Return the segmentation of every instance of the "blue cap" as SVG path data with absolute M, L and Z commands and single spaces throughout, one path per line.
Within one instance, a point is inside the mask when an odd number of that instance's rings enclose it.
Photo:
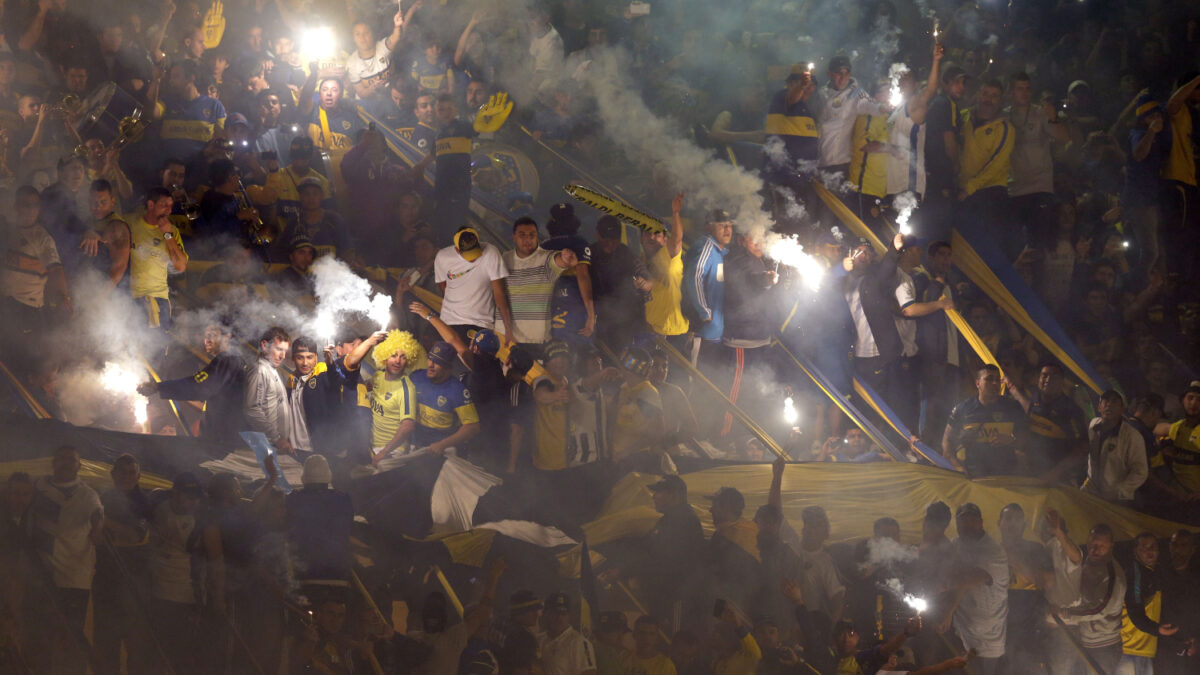
M 450 343 L 443 341 L 438 341 L 429 350 L 427 355 L 429 360 L 437 363 L 443 366 L 452 366 L 457 355 L 457 351 Z
M 1139 118 L 1156 111 L 1161 111 L 1162 107 L 1158 101 L 1151 95 L 1147 93 L 1140 95 L 1137 99 L 1135 109 L 1136 117 Z
M 500 342 L 496 333 L 490 329 L 481 329 L 476 331 L 472 339 L 472 344 L 482 353 L 493 356 L 500 350 Z

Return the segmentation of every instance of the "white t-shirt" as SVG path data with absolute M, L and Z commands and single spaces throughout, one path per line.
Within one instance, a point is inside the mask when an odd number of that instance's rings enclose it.
M 807 608 L 812 611 L 820 611 L 831 617 L 834 612 L 833 601 L 839 595 L 844 594 L 845 588 L 840 579 L 831 556 L 824 547 L 815 551 L 805 550 L 801 545 L 792 548 L 800 562 L 800 567 L 804 572 L 800 585 Z
M 952 555 L 957 565 L 977 567 L 991 575 L 992 583 L 973 587 L 963 593 L 953 619 L 953 625 L 966 648 L 976 650 L 979 656 L 987 658 L 998 658 L 1005 653 L 1008 590 L 1010 583 L 1010 570 L 1004 549 L 985 534 L 980 540 L 972 541 L 959 538 L 952 543 Z
M 590 641 L 572 627 L 568 627 L 564 632 L 553 638 L 547 637 L 541 647 L 543 668 L 545 675 L 578 675 L 584 672 L 597 669 L 594 649 Z
M 915 125 L 908 113 L 908 104 L 904 106 L 896 109 L 889 118 L 889 143 L 895 151 L 887 154 L 887 183 L 886 190 L 888 195 L 896 195 L 908 191 L 914 192 L 922 198 L 926 190 L 925 161 L 925 148 L 926 124 Z
M 505 251 L 502 256 L 508 272 L 507 280 L 508 298 L 516 329 L 510 331 L 505 328 L 507 336 L 519 343 L 544 343 L 549 336 L 550 322 L 550 307 L 555 283 L 563 271 L 554 261 L 555 252 L 539 248 L 526 258 L 519 258 L 514 251 Z M 501 317 L 495 316 L 497 326 L 503 325 Z
M 43 306 L 47 276 L 46 269 L 61 263 L 53 238 L 40 224 L 29 228 L 16 228 L 10 236 L 11 240 L 0 268 L 0 293 L 32 308 L 39 308 Z
M 378 75 L 387 69 L 390 63 L 391 55 L 384 38 L 379 40 L 375 47 L 374 54 L 368 58 L 361 57 L 356 49 L 346 60 L 347 75 L 350 83 L 355 84 L 365 79 Z
M 916 341 L 917 333 L 917 323 L 915 319 L 897 315 L 894 320 L 902 345 L 902 357 L 914 357 L 918 351 L 918 346 Z M 914 283 L 910 275 L 898 269 L 897 274 L 898 283 L 895 292 L 897 303 L 901 310 L 916 302 L 916 296 Z
M 821 97 L 819 127 L 819 167 L 825 167 L 848 164 L 851 160 L 851 140 L 856 120 L 859 115 L 881 114 L 881 107 L 852 78 L 846 87 L 838 92 L 827 86 L 821 88 Z
M 178 603 L 194 604 L 196 600 L 192 582 L 191 553 L 186 547 L 196 523 L 194 515 L 188 514 L 182 515 L 174 513 L 170 505 L 170 497 L 155 507 L 150 539 L 152 583 L 155 598 Z
M 453 246 L 443 248 L 436 254 L 434 265 L 435 282 L 446 283 L 441 318 L 448 325 L 470 325 L 487 328 L 493 328 L 496 308 L 491 281 L 507 278 L 508 274 L 500 252 L 490 244 L 482 243 L 483 254 L 473 262 L 465 260 Z
M 550 26 L 545 34 L 531 39 L 529 53 L 533 60 L 533 68 L 535 76 L 545 76 L 552 72 L 562 64 L 564 57 L 564 48 L 562 38 L 555 28 Z
M 1050 130 L 1050 123 L 1040 106 L 1030 105 L 1024 112 L 1014 109 L 1009 109 L 1008 118 L 1015 128 L 1015 141 L 1010 160 L 1009 195 L 1014 196 L 1054 192 L 1052 147 L 1053 137 Z
M 59 588 L 90 589 L 96 561 L 95 547 L 90 538 L 93 515 L 104 512 L 98 493 L 78 479 L 68 484 L 56 484 L 47 476 L 39 479 L 35 485 L 36 491 L 32 510 L 36 541 L 42 542 L 38 547 L 41 559 L 52 572 L 54 584 Z
M 442 633 L 427 633 L 423 631 L 414 631 L 409 633 L 409 637 L 429 647 L 431 651 L 429 658 L 420 666 L 414 669 L 412 673 L 435 675 L 458 672 L 459 662 L 462 652 L 468 644 L 469 636 L 466 623 L 461 622 L 446 628 Z

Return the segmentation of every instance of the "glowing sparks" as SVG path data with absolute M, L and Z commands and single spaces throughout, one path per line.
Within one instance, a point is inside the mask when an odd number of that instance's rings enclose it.
M 803 246 L 799 244 L 797 239 L 794 235 L 790 237 L 781 237 L 768 246 L 769 256 L 781 264 L 796 269 L 804 283 L 810 290 L 818 289 L 825 271 L 824 267 L 812 256 L 804 252 Z
M 906 236 L 912 234 L 912 229 L 909 223 L 912 213 L 917 207 L 918 201 L 914 193 L 910 192 L 905 192 L 896 196 L 893 202 L 893 207 L 896 211 L 896 225 L 900 233 Z
M 148 399 L 137 392 L 137 387 L 140 381 L 139 375 L 117 363 L 106 362 L 100 377 L 100 382 L 104 389 L 120 397 L 127 398 L 135 420 L 140 425 L 144 425 L 148 419 Z
M 815 69 L 815 63 L 811 62 L 810 61 L 807 65 L 808 70 L 811 74 Z
M 933 38 L 936 44 L 939 34 L 939 23 L 937 18 L 935 18 L 933 24 Z
M 928 607 L 928 603 L 925 599 L 909 594 L 905 594 L 904 601 L 908 606 L 920 614 L 926 611 Z
M 306 29 L 301 35 L 300 46 L 300 53 L 310 60 L 315 61 L 324 61 L 334 58 L 336 51 L 336 42 L 334 33 L 332 28 L 328 26 L 321 26 Z
M 889 105 L 893 108 L 897 108 L 904 103 L 904 95 L 900 87 L 900 80 L 910 70 L 906 64 L 900 63 L 893 63 L 889 68 L 888 78 L 890 83 Z
M 795 406 L 793 397 L 787 396 L 784 401 L 784 405 L 783 416 L 786 423 L 790 426 L 795 426 L 799 418 L 799 413 Z

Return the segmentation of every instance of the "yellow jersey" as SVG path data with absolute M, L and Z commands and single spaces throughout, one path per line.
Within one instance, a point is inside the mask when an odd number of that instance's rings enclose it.
M 1155 658 L 1157 651 L 1157 636 L 1146 633 L 1137 628 L 1130 619 L 1126 608 L 1122 608 L 1121 627 L 1122 649 L 1123 654 L 1148 658 Z M 1145 606 L 1146 617 L 1157 623 L 1161 618 L 1162 603 L 1162 592 L 1157 590 Z
M 1162 171 L 1162 177 L 1168 180 L 1177 181 L 1193 186 L 1197 186 L 1195 163 L 1195 155 L 1192 143 L 1192 131 L 1193 123 L 1189 106 L 1184 105 L 1169 120 L 1172 135 L 1170 152 Z
M 131 247 L 130 256 L 130 288 L 133 298 L 147 297 L 169 299 L 168 278 L 170 263 L 166 238 L 157 226 L 147 223 L 143 214 L 137 217 L 130 226 Z M 183 245 L 178 228 L 172 224 L 171 234 L 182 250 Z
M 886 152 L 867 153 L 864 148 L 868 142 L 887 143 L 890 135 L 887 115 L 877 115 L 866 114 L 857 116 L 852 134 L 852 153 L 849 171 L 849 180 L 861 194 L 883 198 L 887 192 L 887 164 L 888 156 Z
M 960 171 L 959 180 L 960 188 L 970 195 L 981 189 L 993 187 L 1007 187 L 1010 170 L 1010 159 L 1015 143 L 1015 131 L 1011 123 L 1002 117 L 978 124 L 968 115 L 962 124 L 963 145 L 960 158 Z
M 654 285 L 644 309 L 646 321 L 656 333 L 666 336 L 682 335 L 689 330 L 689 322 L 682 312 L 682 282 L 684 267 L 681 252 L 672 257 L 664 245 L 653 255 L 648 266 Z
M 1172 424 L 1169 433 L 1169 437 L 1175 448 L 1175 453 L 1171 463 L 1173 474 L 1182 486 L 1193 493 L 1200 493 L 1200 426 L 1188 426 L 1186 418 Z
M 646 659 L 635 659 L 634 665 L 638 672 L 647 675 L 676 675 L 677 672 L 673 662 L 665 654 L 658 654 L 654 656 Z
M 380 448 L 387 445 L 395 435 L 401 423 L 405 420 L 416 420 L 416 389 L 410 378 L 406 376 L 391 380 L 387 379 L 385 372 L 377 370 L 372 379 L 372 385 L 369 397 L 369 403 L 372 415 L 371 443 L 373 448 Z

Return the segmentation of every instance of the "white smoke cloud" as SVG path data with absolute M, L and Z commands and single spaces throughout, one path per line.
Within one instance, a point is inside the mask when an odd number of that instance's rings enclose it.
M 911 234 L 911 228 L 909 224 L 910 219 L 913 212 L 918 206 L 918 200 L 915 194 L 909 190 L 896 196 L 893 201 L 893 207 L 896 211 L 896 226 L 901 234 L 906 235 Z
M 343 262 L 331 256 L 325 256 L 316 261 L 312 268 L 317 304 L 315 315 L 307 326 L 323 344 L 331 343 L 338 329 L 338 322 L 347 313 L 364 313 L 378 329 L 386 328 L 389 322 L 392 299 L 390 295 L 376 291 L 367 280 L 357 275 Z

